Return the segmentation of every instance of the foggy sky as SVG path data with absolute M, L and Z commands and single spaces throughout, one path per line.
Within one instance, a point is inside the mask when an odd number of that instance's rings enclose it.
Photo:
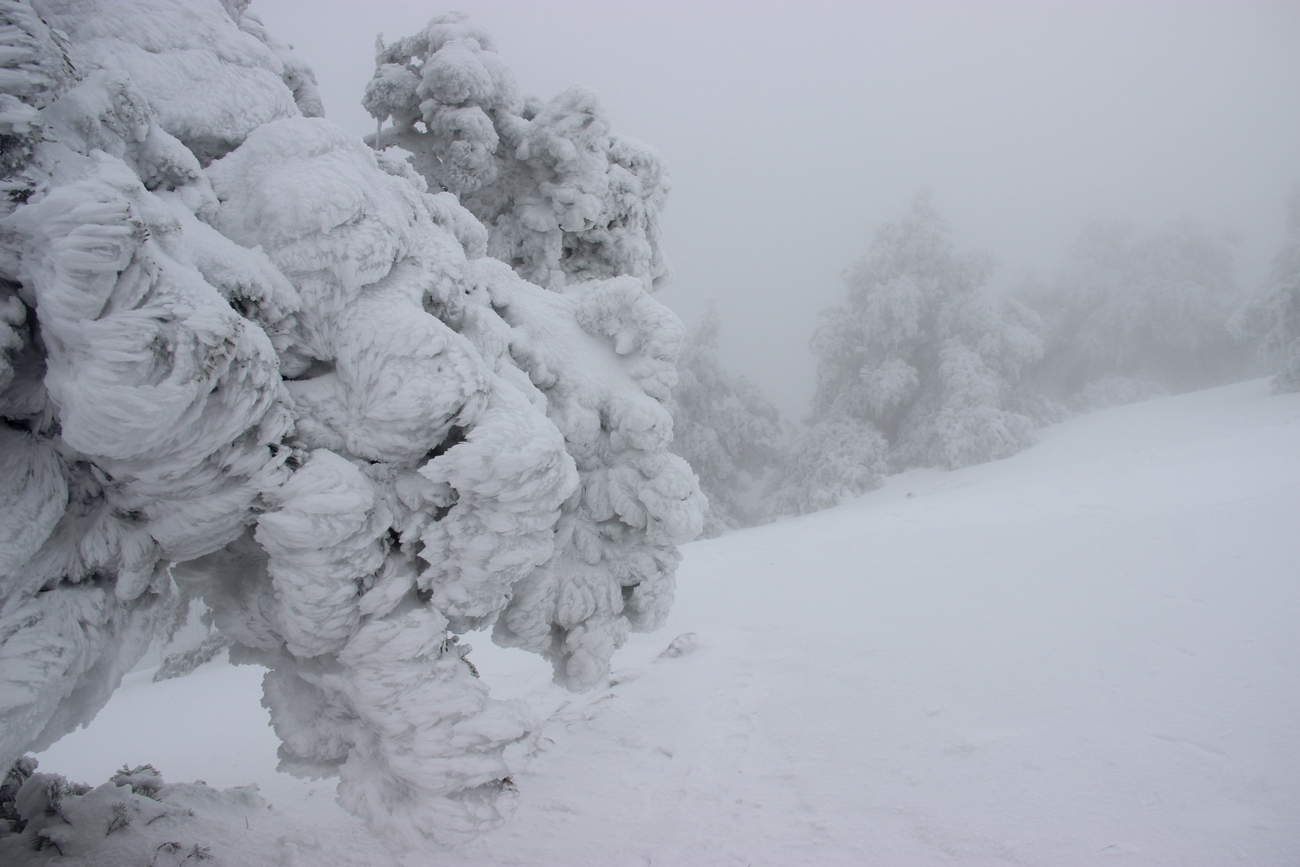
M 372 71 L 376 33 L 390 41 L 416 32 L 433 16 L 457 7 L 490 31 L 523 92 L 549 98 L 573 83 L 598 91 L 615 131 L 649 142 L 667 158 L 674 186 L 664 218 L 667 252 L 675 270 L 674 283 L 656 296 L 692 324 L 712 297 L 721 314 L 724 363 L 754 380 L 794 419 L 806 413 L 815 363 L 806 346 L 821 310 L 841 299 L 840 271 L 865 252 L 875 225 L 902 215 L 916 190 L 928 185 L 961 247 L 990 249 L 1000 262 L 994 283 L 1015 284 L 1027 269 L 1049 278 L 1082 225 L 1092 218 L 1123 218 L 1149 228 L 1181 216 L 1239 233 L 1239 277 L 1248 286 L 1260 282 L 1283 238 L 1285 192 L 1300 179 L 1300 3 L 968 2 L 641 2 L 461 0 L 449 5 L 402 0 L 255 0 L 251 8 L 277 37 L 295 45 L 316 71 L 329 117 L 359 137 L 375 127 L 358 103 Z

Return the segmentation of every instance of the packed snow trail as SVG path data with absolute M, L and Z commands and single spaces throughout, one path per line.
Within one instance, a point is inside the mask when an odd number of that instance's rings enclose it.
M 525 697 L 544 718 L 544 752 L 517 778 L 521 808 L 506 826 L 457 849 L 393 863 L 471 865 L 1051 865 L 1285 865 L 1300 861 L 1300 534 L 1300 395 L 1275 396 L 1259 381 L 1098 412 L 1042 431 L 1039 444 L 1011 459 L 952 472 L 914 471 L 843 507 L 686 546 L 677 604 L 664 631 L 630 639 L 606 688 L 578 698 L 549 685 L 545 662 L 475 640 L 473 659 L 500 698 Z M 259 713 L 224 719 L 214 707 L 252 707 L 261 671 L 212 664 L 183 679 L 154 685 L 135 674 L 90 728 L 66 738 L 41 757 L 43 769 L 97 782 L 123 762 L 152 761 L 174 781 L 201 775 L 216 786 L 259 781 L 267 798 L 286 814 L 286 843 L 322 865 L 363 850 L 365 829 L 331 803 L 327 785 L 302 783 L 273 773 L 275 740 Z M 684 633 L 678 655 L 658 655 Z

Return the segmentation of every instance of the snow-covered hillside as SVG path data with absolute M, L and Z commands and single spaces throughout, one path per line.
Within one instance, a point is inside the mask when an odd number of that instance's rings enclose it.
M 392 860 L 357 820 L 332 803 L 332 782 L 305 783 L 274 772 L 277 742 L 258 706 L 261 670 L 213 662 L 186 678 L 152 684 L 146 671 L 131 675 L 91 727 L 67 737 L 41 756 L 41 769 L 99 783 L 123 763 L 154 762 L 169 781 L 202 777 L 217 787 L 256 782 L 286 822 L 267 863 L 474 865 L 1091 865 L 1281 865 L 1300 863 L 1300 397 L 1271 395 L 1259 381 L 1107 410 L 1041 431 L 1039 444 L 1010 459 L 953 472 L 913 471 L 845 507 L 686 546 L 676 605 L 664 631 L 633 637 L 617 656 L 609 686 L 578 698 L 551 685 L 545 661 L 477 639 L 471 656 L 498 697 L 526 697 L 544 719 L 544 752 L 518 777 L 520 809 L 504 827 L 456 850 Z M 210 840 L 216 864 L 235 840 Z

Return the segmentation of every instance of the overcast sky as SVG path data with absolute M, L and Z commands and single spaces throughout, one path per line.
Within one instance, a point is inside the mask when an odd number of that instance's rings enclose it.
M 463 0 L 449 5 L 399 0 L 255 0 L 251 8 L 277 37 L 295 45 L 316 70 L 329 118 L 360 136 L 375 127 L 358 103 L 373 68 L 375 35 L 391 40 L 416 32 L 434 15 L 458 8 L 492 32 L 522 91 L 549 98 L 571 84 L 587 84 L 600 94 L 615 131 L 641 139 L 665 154 L 675 185 L 663 220 L 675 282 L 657 295 L 691 325 L 708 299 L 716 299 L 723 322 L 724 362 L 762 385 L 790 416 L 804 415 L 815 364 L 806 347 L 820 310 L 840 299 L 839 273 L 867 248 L 874 226 L 902 214 L 916 190 L 928 185 L 961 246 L 989 249 L 1001 263 L 994 282 L 1015 283 L 1026 268 L 1049 278 L 1082 225 L 1091 218 L 1121 218 L 1152 227 L 1181 216 L 1240 233 L 1239 274 L 1247 284 L 1260 281 L 1282 240 L 1285 192 L 1300 179 L 1300 2 L 887 2 L 677 2 Z

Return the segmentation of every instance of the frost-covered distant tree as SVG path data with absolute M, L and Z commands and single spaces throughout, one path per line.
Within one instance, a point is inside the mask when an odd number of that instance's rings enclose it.
M 877 485 L 876 472 L 887 462 L 892 469 L 920 466 L 958 467 L 1007 456 L 1028 444 L 1032 421 L 1016 409 L 1012 386 L 1022 370 L 1042 353 L 1033 315 L 1015 301 L 994 302 L 983 291 L 993 264 L 987 254 L 956 252 L 946 226 L 926 193 L 921 193 L 905 218 L 878 229 L 869 254 L 846 271 L 847 301 L 830 311 L 811 342 L 820 359 L 809 431 L 799 442 L 799 460 L 815 466 L 820 459 L 846 468 L 855 452 L 860 456 L 852 472 L 846 469 L 831 495 L 812 489 L 825 482 L 814 474 L 790 470 L 782 476 L 798 490 L 776 491 L 777 500 L 808 510 L 837 499 L 840 494 L 859 493 Z M 861 447 L 852 448 L 851 437 L 861 436 Z
M 703 503 L 687 464 L 671 453 L 670 395 L 681 326 L 634 275 L 569 283 L 563 295 L 532 285 L 488 253 L 488 231 L 448 192 L 432 194 L 397 154 L 374 152 L 323 120 L 308 70 L 234 0 L 41 0 L 0 0 L 0 183 L 0 501 L 0 769 L 91 719 L 170 615 L 173 579 L 208 606 L 235 659 L 267 666 L 264 691 L 287 771 L 340 776 L 339 801 L 394 841 L 453 840 L 494 824 L 512 797 L 511 757 L 526 752 L 536 726 L 524 704 L 492 700 L 468 663 L 459 634 L 495 624 L 497 639 L 548 655 L 561 682 L 578 689 L 596 684 L 628 630 L 657 627 L 671 603 L 677 544 L 699 533 Z
M 853 418 L 814 421 L 796 435 L 768 481 L 766 509 L 769 515 L 800 515 L 832 507 L 846 498 L 859 495 L 878 487 L 882 477 L 889 472 L 888 454 L 889 444 L 876 428 L 868 422 Z
M 1277 372 L 1273 383 L 1278 392 L 1300 391 L 1300 184 L 1292 190 L 1288 200 L 1288 234 L 1282 250 L 1277 256 L 1260 300 L 1253 306 L 1251 320 L 1256 320 L 1256 327 L 1249 330 L 1262 336 L 1266 351 L 1274 359 L 1271 366 Z
M 686 459 L 698 476 L 701 489 L 708 499 L 704 533 L 708 537 L 753 523 L 757 515 L 749 497 L 750 488 L 776 460 L 781 433 L 779 411 L 753 383 L 723 370 L 717 356 L 720 324 L 715 306 L 710 305 L 700 324 L 687 336 L 678 364 L 679 379 L 673 395 L 674 452 Z
M 376 72 L 367 89 L 364 105 L 380 124 L 390 123 L 377 133 L 378 146 L 395 145 L 413 154 L 415 168 L 435 190 L 450 190 L 489 230 L 489 254 L 510 264 L 524 279 L 555 290 L 573 281 L 632 275 L 650 289 L 668 279 L 669 269 L 661 249 L 658 216 L 670 186 L 663 159 L 647 145 L 610 132 L 608 120 L 594 92 L 575 85 L 547 102 L 521 97 L 513 77 L 496 52 L 492 39 L 458 12 L 436 18 L 421 32 L 378 48 Z
M 1241 375 L 1246 357 L 1245 346 L 1231 335 L 1227 323 L 1239 299 L 1229 238 L 1183 220 L 1146 234 L 1123 222 L 1097 222 L 1086 227 L 1071 252 L 1071 261 L 1050 286 L 1039 286 L 1022 293 L 1025 301 L 1041 315 L 1046 327 L 1046 354 L 1035 373 L 1036 388 L 1080 410 L 1129 401 L 1156 394 L 1183 391 L 1223 383 Z

